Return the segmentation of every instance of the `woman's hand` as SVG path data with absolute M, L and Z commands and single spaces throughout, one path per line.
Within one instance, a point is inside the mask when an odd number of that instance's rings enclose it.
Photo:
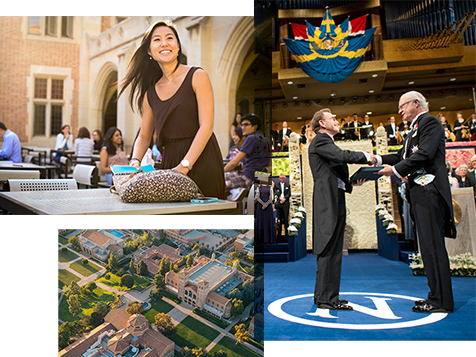
M 141 162 L 140 161 L 135 159 L 131 159 L 129 163 L 129 166 L 133 166 L 134 167 L 138 170 L 140 170 L 141 164 Z
M 187 175 L 190 170 L 186 167 L 185 167 L 180 164 L 178 165 L 172 169 L 178 171 L 181 173 L 185 175 Z

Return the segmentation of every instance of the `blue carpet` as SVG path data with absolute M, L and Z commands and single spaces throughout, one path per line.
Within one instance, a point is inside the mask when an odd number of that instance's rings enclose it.
M 476 279 L 468 277 L 452 277 L 455 311 L 451 314 L 424 314 L 411 311 L 415 299 L 425 299 L 428 293 L 426 276 L 414 276 L 407 263 L 384 259 L 376 253 L 351 253 L 343 258 L 340 297 L 349 301 L 354 306 L 354 311 L 334 311 L 319 309 L 313 303 L 313 295 L 316 266 L 315 256 L 310 254 L 298 261 L 286 263 L 265 263 L 265 341 L 332 341 L 336 340 L 359 341 L 427 341 L 431 340 L 448 341 L 476 341 Z

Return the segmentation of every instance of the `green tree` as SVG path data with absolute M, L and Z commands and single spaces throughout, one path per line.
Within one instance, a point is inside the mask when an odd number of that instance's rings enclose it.
M 134 259 L 131 259 L 129 265 L 129 272 L 132 274 L 136 273 L 135 272 L 135 268 L 136 270 L 134 263 Z
M 165 278 L 159 274 L 157 274 L 154 276 L 154 280 L 153 283 L 154 283 L 156 288 L 160 290 L 165 290 L 166 288 Z
M 115 254 L 111 253 L 109 256 L 107 266 L 106 264 L 106 269 L 113 272 L 116 271 L 118 264 L 118 260 Z
M 244 310 L 243 302 L 242 300 L 234 299 L 233 298 L 232 303 L 233 305 L 231 309 L 231 315 L 233 316 L 237 316 L 242 314 Z
M 244 304 L 245 306 L 252 302 L 254 299 L 254 285 L 253 283 L 249 281 L 245 281 L 242 285 L 242 293 Z
M 194 262 L 194 258 L 193 258 L 192 254 L 190 254 L 187 256 L 187 260 L 186 263 L 188 268 L 192 266 Z
M 213 356 L 216 357 L 229 357 L 227 353 L 225 351 L 221 350 L 220 350 L 216 352 L 215 352 Z
M 147 265 L 142 259 L 138 264 L 136 270 L 137 274 L 143 276 L 148 276 L 149 272 L 148 271 Z
M 77 295 L 75 295 L 71 294 L 68 299 L 67 301 L 68 303 L 68 309 L 70 313 L 74 316 L 77 316 L 81 310 L 80 302 L 79 301 Z
M 249 333 L 246 329 L 245 324 L 241 324 L 235 327 L 236 333 L 235 331 L 235 336 L 237 339 L 237 343 L 242 343 L 247 340 L 249 339 Z
M 75 250 L 80 251 L 81 249 L 79 242 L 79 238 L 77 236 L 73 236 L 68 239 L 68 241 Z
M 157 328 L 163 335 L 167 337 L 177 332 L 177 329 L 175 325 L 174 325 L 170 316 L 164 313 L 159 313 L 155 315 L 155 324 Z
M 153 289 L 152 289 L 149 295 L 150 299 L 154 301 L 158 301 L 162 298 L 164 294 L 163 295 L 163 290 L 162 290 L 155 288 Z
M 105 317 L 110 310 L 110 307 L 106 304 L 102 302 L 98 302 L 95 306 L 94 305 L 93 312 L 99 313 L 102 317 Z
M 162 259 L 160 263 L 158 274 L 165 277 L 165 274 L 170 271 L 170 267 L 171 263 L 170 259 L 167 257 L 166 257 Z
M 201 348 L 194 348 L 192 349 L 186 346 L 180 349 L 180 353 L 184 356 L 182 357 L 204 357 L 206 356 L 206 352 Z
M 93 311 L 89 319 L 89 324 L 94 328 L 98 326 L 104 322 L 104 318 L 101 313 L 95 312 Z
M 126 308 L 126 312 L 131 315 L 136 314 L 141 314 L 143 311 L 143 307 L 141 303 L 137 301 L 131 301 Z
M 89 263 L 88 259 L 85 258 L 81 260 L 82 264 L 84 265 L 88 265 Z
M 241 291 L 237 288 L 234 288 L 234 289 L 227 294 L 227 295 L 230 299 L 234 299 L 241 300 L 243 299 L 243 295 Z
M 130 289 L 131 288 L 134 286 L 134 278 L 129 274 L 124 274 L 121 278 L 120 286 L 124 286 Z
M 81 293 L 81 289 L 79 285 L 74 281 L 72 281 L 69 286 L 69 291 L 68 296 L 73 295 L 79 295 Z

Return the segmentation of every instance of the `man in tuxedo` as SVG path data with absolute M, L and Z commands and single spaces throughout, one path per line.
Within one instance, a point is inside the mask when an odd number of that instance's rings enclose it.
M 396 117 L 392 116 L 388 119 L 388 124 L 385 128 L 387 135 L 388 145 L 391 146 L 398 145 L 397 132 L 397 128 L 395 122 L 395 118 Z
M 445 237 L 456 238 L 456 230 L 454 221 L 452 200 L 449 182 L 446 171 L 445 158 L 445 136 L 443 127 L 438 119 L 428 113 L 428 104 L 425 98 L 420 92 L 410 91 L 400 97 L 398 110 L 404 120 L 411 121 L 411 130 L 399 152 L 383 156 L 376 156 L 374 160 L 378 166 L 384 163 L 384 167 L 379 173 L 388 176 L 394 175 L 400 178 L 407 178 L 407 191 L 412 215 L 416 227 L 420 250 L 430 290 L 427 299 L 415 301 L 415 306 L 411 309 L 416 312 L 428 313 L 443 312 L 452 312 L 454 304 L 452 291 L 449 261 L 445 245 Z
M 473 155 L 470 160 L 471 161 L 471 165 L 474 169 L 472 171 L 468 171 L 467 175 L 466 176 L 471 187 L 472 185 L 473 189 L 473 190 L 475 201 L 476 204 L 476 155 Z
M 275 185 L 274 189 L 275 203 L 275 207 L 277 210 L 278 221 L 279 221 L 278 237 L 281 237 L 282 233 L 282 225 L 284 225 L 285 231 L 286 236 L 289 223 L 289 214 L 290 204 L 289 200 L 291 195 L 291 191 L 289 183 L 286 183 L 286 175 L 279 175 L 279 184 Z
M 289 149 L 289 137 L 292 131 L 288 127 L 288 125 L 286 121 L 284 121 L 282 125 L 283 129 L 279 132 L 279 139 L 281 143 L 281 150 L 279 151 L 288 151 Z
M 341 150 L 334 142 L 333 138 L 339 131 L 339 125 L 335 117 L 328 108 L 324 108 L 314 114 L 311 124 L 312 129 L 316 134 L 309 146 L 309 162 L 314 180 L 313 203 L 313 252 L 317 257 L 317 267 L 314 298 L 314 302 L 319 308 L 337 310 L 352 310 L 347 301 L 339 299 L 342 255 L 346 217 L 345 192 L 352 192 L 352 185 L 349 181 L 349 173 L 347 163 L 359 163 L 364 164 L 372 161 L 373 155 L 368 153 Z M 363 184 L 362 180 L 357 184 Z
M 364 117 L 364 121 L 362 124 L 361 135 L 361 139 L 372 139 L 374 135 L 374 127 L 372 123 L 370 122 L 370 118 L 368 114 L 367 113 Z
M 346 133 L 346 139 L 353 140 L 358 140 L 360 137 L 360 131 L 359 129 L 362 125 L 362 123 L 358 120 L 358 116 L 355 112 L 352 117 L 352 121 L 350 121 L 345 125 L 344 126 Z

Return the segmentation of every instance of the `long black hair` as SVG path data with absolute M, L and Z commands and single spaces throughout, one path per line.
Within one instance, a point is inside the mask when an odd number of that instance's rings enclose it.
M 104 145 L 106 148 L 107 153 L 112 156 L 115 155 L 117 150 L 115 145 L 113 144 L 111 140 L 116 131 L 120 131 L 119 132 L 122 138 L 122 134 L 121 130 L 116 127 L 110 127 L 107 131 L 104 138 Z M 124 142 L 122 139 L 121 142 L 119 146 L 121 150 L 124 150 Z
M 135 52 L 128 66 L 127 74 L 121 82 L 121 88 L 119 92 L 118 97 L 122 94 L 129 85 L 131 86 L 129 101 L 132 111 L 136 106 L 142 115 L 142 104 L 147 90 L 159 80 L 164 75 L 159 65 L 148 53 L 150 46 L 152 34 L 157 27 L 165 26 L 171 29 L 177 40 L 179 48 L 175 70 L 177 69 L 181 61 L 182 49 L 181 43 L 175 25 L 170 21 L 161 21 L 156 22 L 148 29 L 144 35 L 141 43 Z

